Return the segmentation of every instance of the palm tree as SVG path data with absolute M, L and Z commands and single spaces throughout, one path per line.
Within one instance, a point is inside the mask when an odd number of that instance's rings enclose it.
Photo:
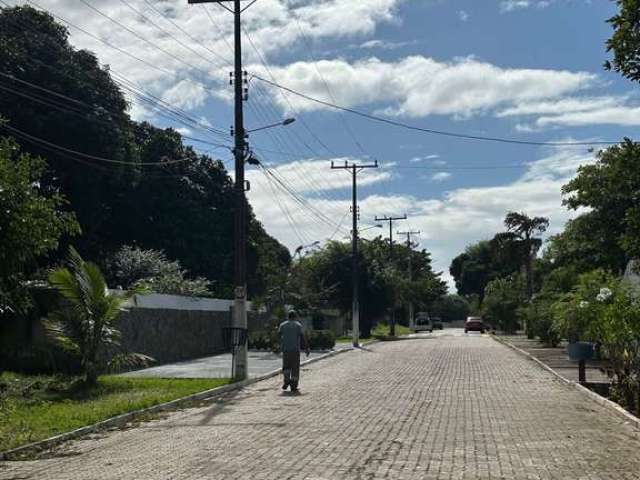
M 509 212 L 506 216 L 504 221 L 507 231 L 496 235 L 495 240 L 499 242 L 503 247 L 507 247 L 511 246 L 518 254 L 525 272 L 526 282 L 526 289 L 527 299 L 531 301 L 534 291 L 533 266 L 533 261 L 542 244 L 542 240 L 538 236 L 545 232 L 549 225 L 549 219 L 545 217 L 530 217 L 524 213 L 513 212 Z
M 120 352 L 120 342 L 121 334 L 116 325 L 116 321 L 131 293 L 117 295 L 109 291 L 104 278 L 98 266 L 90 262 L 85 262 L 75 249 L 71 246 L 68 258 L 68 266 L 52 270 L 49 275 L 49 283 L 59 292 L 63 299 L 61 306 L 51 314 L 45 325 L 50 336 L 65 350 L 79 355 L 86 385 L 95 385 L 99 374 L 111 367 L 125 365 L 144 365 L 153 359 L 141 354 L 129 354 Z

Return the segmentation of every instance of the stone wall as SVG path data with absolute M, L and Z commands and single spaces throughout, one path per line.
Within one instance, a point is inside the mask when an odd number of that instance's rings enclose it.
M 230 314 L 226 312 L 218 312 L 189 310 L 133 308 L 120 316 L 119 320 L 123 346 L 126 351 L 140 353 L 153 357 L 156 364 L 172 362 L 197 358 L 219 353 L 225 350 L 223 334 L 223 328 L 230 326 Z
M 135 307 L 131 307 L 119 317 L 123 347 L 129 352 L 141 353 L 153 357 L 156 364 L 160 364 L 192 359 L 222 353 L 226 350 L 225 346 L 223 329 L 232 325 L 231 309 L 224 311 L 209 311 L 198 308 L 191 309 Z M 263 330 L 267 319 L 265 315 L 255 312 L 248 312 L 248 328 L 250 332 Z

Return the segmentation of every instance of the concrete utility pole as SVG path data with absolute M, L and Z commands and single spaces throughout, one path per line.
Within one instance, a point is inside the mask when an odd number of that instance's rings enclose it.
M 393 222 L 408 219 L 406 214 L 401 217 L 392 217 L 394 216 L 388 217 L 386 216 L 381 218 L 375 217 L 375 221 L 382 221 L 389 222 L 389 259 L 392 260 L 393 248 Z
M 386 216 L 380 218 L 377 216 L 375 217 L 375 221 L 384 221 L 389 222 L 389 261 L 391 261 L 393 256 L 393 222 L 408 219 L 406 214 L 401 217 Z M 390 334 L 392 337 L 395 336 L 395 305 L 392 305 L 391 310 L 391 317 Z
M 411 236 L 416 235 L 420 235 L 421 231 L 411 231 L 403 232 L 397 231 L 398 235 L 407 235 L 408 261 L 408 278 L 411 283 L 413 275 L 412 266 L 412 251 L 413 245 L 411 241 Z M 408 311 L 408 323 L 410 328 L 412 329 L 415 327 L 414 308 L 413 300 L 409 300 Z
M 244 126 L 243 103 L 246 99 L 246 73 L 242 69 L 241 15 L 253 2 L 243 9 L 240 0 L 188 0 L 188 4 L 217 3 L 234 15 L 234 70 L 231 76 L 235 93 L 235 125 L 233 134 L 235 139 L 235 143 L 233 152 L 235 159 L 235 182 L 234 191 L 235 195 L 234 252 L 234 292 L 233 323 L 234 328 L 247 329 L 246 247 L 247 241 L 247 228 L 246 224 L 247 204 L 245 192 L 245 162 L 250 152 Z M 244 345 L 240 345 L 232 361 L 235 380 L 243 380 L 248 378 L 248 349 L 245 335 Z M 225 3 L 233 3 L 233 9 L 227 7 Z
M 358 257 L 358 226 L 359 212 L 357 202 L 357 174 L 364 169 L 373 168 L 378 168 L 378 162 L 376 161 L 372 164 L 350 164 L 346 160 L 343 165 L 336 166 L 332 160 L 331 169 L 338 169 L 351 171 L 352 179 L 352 274 L 352 286 L 353 290 L 352 297 L 352 341 L 354 348 L 359 346 L 359 270 Z

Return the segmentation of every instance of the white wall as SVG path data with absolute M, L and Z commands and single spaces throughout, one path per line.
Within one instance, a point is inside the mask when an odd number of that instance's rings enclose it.
M 127 302 L 126 306 L 144 309 L 160 309 L 175 310 L 198 311 L 224 312 L 228 312 L 233 304 L 233 300 L 194 297 L 160 294 L 143 294 L 145 295 L 136 294 L 132 299 Z M 251 310 L 251 302 L 248 302 L 248 309 Z

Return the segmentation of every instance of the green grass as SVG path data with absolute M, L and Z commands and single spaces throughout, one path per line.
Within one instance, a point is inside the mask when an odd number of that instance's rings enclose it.
M 74 377 L 30 376 L 5 372 L 0 377 L 0 452 L 69 431 L 104 420 L 117 415 L 163 403 L 228 383 L 229 379 L 177 379 L 131 378 L 112 376 L 101 376 L 96 387 L 88 389 Z
M 353 340 L 351 336 L 344 336 L 336 338 L 336 343 L 352 343 L 352 339 Z M 372 338 L 362 338 L 361 336 L 360 340 L 360 344 L 365 344 L 373 340 Z
M 372 331 L 372 336 L 377 337 L 386 337 L 390 336 L 390 325 L 378 324 Z M 407 335 L 414 332 L 408 327 L 402 325 L 396 324 L 395 328 L 395 332 L 396 336 Z

